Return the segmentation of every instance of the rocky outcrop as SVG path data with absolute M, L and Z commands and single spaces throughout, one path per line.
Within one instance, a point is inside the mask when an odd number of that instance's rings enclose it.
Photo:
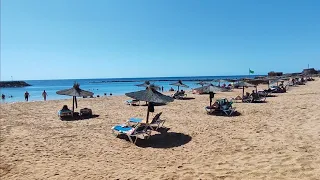
M 268 73 L 268 76 L 282 76 L 283 74 L 283 72 L 276 72 L 272 71 Z
M 7 88 L 18 87 L 22 87 L 31 86 L 31 85 L 23 81 L 1 81 L 0 83 L 0 87 L 3 88 Z

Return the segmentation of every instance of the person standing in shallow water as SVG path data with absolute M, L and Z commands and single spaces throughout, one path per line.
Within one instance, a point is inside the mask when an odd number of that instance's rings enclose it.
M 28 99 L 30 95 L 27 90 L 24 95 L 25 97 L 25 99 L 28 103 Z
M 42 94 L 42 95 L 44 99 L 45 102 L 46 100 L 47 94 L 45 90 L 44 90 Z

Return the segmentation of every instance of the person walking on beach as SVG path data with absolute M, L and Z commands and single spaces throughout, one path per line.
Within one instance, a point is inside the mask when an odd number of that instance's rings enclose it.
M 163 85 L 162 87 L 162 93 L 164 90 Z
M 44 90 L 42 94 L 42 95 L 44 99 L 45 102 L 46 100 L 47 94 L 45 90 Z
M 25 97 L 25 99 L 28 103 L 28 99 L 30 95 L 29 94 L 27 90 L 24 95 Z

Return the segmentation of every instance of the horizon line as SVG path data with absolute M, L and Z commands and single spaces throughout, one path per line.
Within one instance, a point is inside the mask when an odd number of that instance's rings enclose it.
M 178 78 L 195 77 L 225 77 L 242 76 L 267 76 L 267 74 L 248 74 L 246 75 L 215 75 L 207 76 L 209 75 L 192 76 L 172 76 L 154 77 L 121 77 L 109 78 L 80 78 L 62 79 L 37 79 L 21 80 L 23 79 L 15 80 L 1 80 L 0 82 L 11 81 L 37 81 L 54 80 L 83 80 L 100 79 L 137 79 L 154 78 Z

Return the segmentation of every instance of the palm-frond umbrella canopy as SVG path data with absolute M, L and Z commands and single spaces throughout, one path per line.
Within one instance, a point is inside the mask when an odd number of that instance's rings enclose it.
M 194 90 L 200 92 L 203 94 L 208 94 L 210 92 L 223 92 L 228 91 L 224 88 L 218 87 L 211 84 L 206 86 L 196 88 L 192 90 Z
M 190 87 L 186 85 L 185 84 L 184 85 L 180 79 L 178 82 L 170 84 L 171 85 L 178 86 L 178 90 L 179 92 L 179 87 L 183 87 L 188 88 Z
M 146 87 L 146 88 L 151 85 L 152 85 L 153 88 L 159 90 L 160 90 L 160 87 L 156 85 L 150 83 L 150 81 L 145 81 L 144 83 L 136 85 L 136 86 L 141 87 Z
M 257 86 L 243 81 L 241 81 L 237 83 L 233 86 L 242 87 L 243 89 L 243 97 L 244 95 L 244 88 L 247 87 L 255 87 Z
M 205 85 L 211 84 L 210 83 L 202 81 L 199 82 L 195 84 L 197 84 L 202 86 L 203 87 Z
M 137 86 L 142 87 L 146 87 L 150 85 L 151 84 L 150 81 L 145 81 L 144 83 L 136 85 Z
M 72 109 L 74 113 L 74 105 L 75 103 L 77 109 L 77 101 L 76 97 L 93 96 L 94 93 L 80 89 L 80 84 L 76 83 L 75 83 L 72 88 L 64 90 L 57 91 L 56 93 L 60 95 L 74 96 L 73 97 L 73 107 Z
M 226 80 L 220 79 L 216 79 L 212 81 L 214 82 L 218 82 L 218 86 L 220 86 L 221 82 L 228 82 Z
M 131 98 L 139 100 L 148 102 L 147 120 L 147 124 L 148 123 L 149 115 L 149 109 L 151 105 L 150 103 L 164 103 L 173 102 L 174 100 L 173 98 L 162 94 L 155 89 L 155 86 L 151 85 L 150 85 L 145 89 L 147 90 L 143 90 L 134 92 L 126 93 L 125 95 Z

